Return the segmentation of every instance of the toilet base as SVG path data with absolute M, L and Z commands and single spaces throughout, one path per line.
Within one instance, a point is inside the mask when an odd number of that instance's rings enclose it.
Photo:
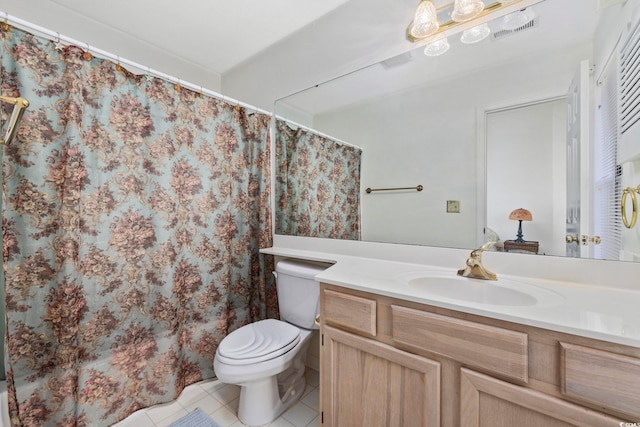
M 251 426 L 259 426 L 267 424 L 273 421 L 277 418 L 295 403 L 301 397 L 306 385 L 304 377 L 300 378 L 288 391 L 288 393 L 280 398 L 276 375 L 262 381 L 253 383 L 248 387 L 242 387 L 240 397 L 238 411 L 238 419 L 244 424 Z
M 300 347 L 299 352 L 292 362 L 290 367 L 279 374 L 245 384 L 240 384 L 241 388 L 238 411 L 238 419 L 243 423 L 250 426 L 260 426 L 272 422 L 302 397 L 306 384 L 304 375 L 306 354 L 309 342 L 308 335 Z

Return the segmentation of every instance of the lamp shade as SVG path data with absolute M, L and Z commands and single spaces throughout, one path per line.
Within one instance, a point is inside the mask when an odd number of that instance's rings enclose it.
M 488 37 L 491 31 L 487 23 L 484 23 L 464 31 L 461 37 L 461 42 L 467 44 L 471 44 L 479 42 L 483 40 Z
M 532 221 L 532 216 L 531 212 L 525 209 L 521 208 L 515 210 L 510 213 L 509 218 L 511 220 L 528 221 Z
M 535 14 L 531 7 L 505 15 L 502 22 L 502 30 L 514 31 L 519 28 L 523 27 L 535 18 Z
M 431 0 L 422 0 L 419 5 L 415 13 L 413 23 L 410 31 L 412 36 L 419 38 L 423 38 L 433 34 L 439 30 L 439 24 L 437 18 L 437 13 L 434 5 Z
M 485 5 L 482 0 L 455 0 L 453 12 L 451 13 L 451 17 L 454 22 L 465 22 L 470 20 L 474 18 L 480 14 L 484 9 Z
M 427 56 L 438 56 L 443 54 L 449 50 L 450 46 L 446 37 L 442 39 L 438 40 L 428 44 L 425 46 L 424 53 Z

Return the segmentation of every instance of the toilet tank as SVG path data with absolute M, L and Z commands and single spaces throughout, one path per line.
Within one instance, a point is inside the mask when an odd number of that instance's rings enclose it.
M 313 277 L 327 268 L 331 265 L 317 262 L 285 259 L 278 262 L 276 266 L 276 279 L 280 319 L 305 329 L 317 329 L 315 319 L 319 312 L 319 284 Z

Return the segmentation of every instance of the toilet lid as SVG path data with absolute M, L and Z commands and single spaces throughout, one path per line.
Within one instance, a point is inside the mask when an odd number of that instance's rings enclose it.
M 223 339 L 217 350 L 218 358 L 224 363 L 236 365 L 255 363 L 275 358 L 287 352 L 300 341 L 300 331 L 297 327 L 285 322 L 273 319 L 265 319 L 244 326 L 234 331 Z

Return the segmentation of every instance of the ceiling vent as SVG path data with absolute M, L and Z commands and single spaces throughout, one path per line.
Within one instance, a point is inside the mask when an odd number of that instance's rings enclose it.
M 386 69 L 395 68 L 410 62 L 412 59 L 411 52 L 406 52 L 404 53 L 393 57 L 381 62 L 381 65 Z
M 532 20 L 521 26 L 512 30 L 498 29 L 492 32 L 491 40 L 499 40 L 509 36 L 511 36 L 533 28 L 539 26 L 539 17 L 535 16 Z

